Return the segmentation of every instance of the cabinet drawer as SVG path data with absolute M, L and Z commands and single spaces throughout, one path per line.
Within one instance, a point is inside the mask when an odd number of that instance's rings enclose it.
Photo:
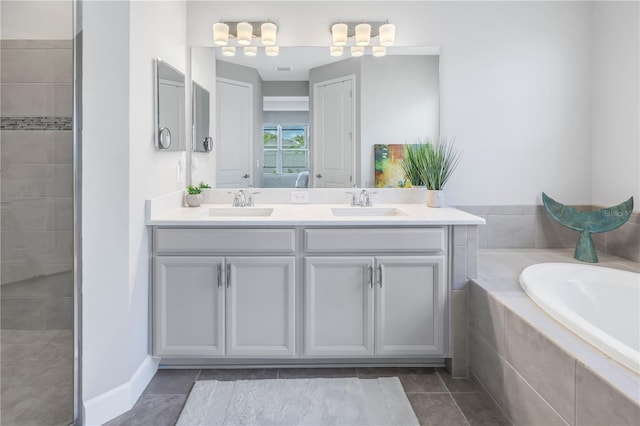
M 445 229 L 441 228 L 382 228 L 378 229 L 305 229 L 305 251 L 310 252 L 405 252 L 428 251 L 444 251 L 446 247 Z
M 295 253 L 295 229 L 207 229 L 193 228 L 189 229 L 179 228 L 156 228 L 154 236 L 154 249 L 156 253 L 198 253 L 202 254 L 217 253 L 281 253 Z

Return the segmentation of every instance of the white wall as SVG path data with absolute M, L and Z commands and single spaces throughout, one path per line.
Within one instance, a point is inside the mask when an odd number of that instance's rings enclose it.
M 214 140 L 212 151 L 208 153 L 200 152 L 191 152 L 191 158 L 192 166 L 191 183 L 196 184 L 203 182 L 215 187 L 216 181 L 215 166 L 216 162 L 217 146 L 215 139 L 216 120 L 216 63 L 215 56 L 212 48 L 205 48 L 195 47 L 191 49 L 191 59 L 190 63 L 192 80 L 196 82 L 209 91 L 210 95 L 209 115 L 210 125 L 210 135 Z M 192 146 L 191 138 L 188 138 L 188 146 Z
M 186 183 L 176 181 L 176 167 L 184 158 L 184 153 L 156 152 L 153 144 L 154 126 L 153 71 L 155 57 L 160 57 L 180 70 L 186 71 L 186 4 L 182 2 L 116 2 L 84 1 L 84 70 L 83 184 L 83 399 L 94 413 L 102 403 L 100 415 L 93 414 L 92 420 L 109 420 L 99 416 L 117 415 L 131 406 L 114 404 L 125 396 L 131 405 L 135 401 L 155 370 L 148 354 L 149 246 L 144 207 L 146 199 L 181 189 Z
M 190 2 L 188 6 L 188 38 L 190 45 L 211 45 L 211 24 L 220 19 L 272 19 L 280 25 L 279 45 L 330 45 L 328 24 L 337 20 L 388 19 L 397 25 L 397 45 L 424 45 L 440 47 L 441 135 L 455 136 L 464 153 L 462 163 L 447 188 L 448 203 L 461 205 L 510 204 L 540 204 L 540 193 L 544 191 L 565 203 L 586 204 L 591 203 L 591 110 L 590 105 L 591 3 L 584 2 L 366 2 L 333 2 Z
M 73 25 L 72 0 L 56 1 L 49 1 L 1 0 L 0 5 L 0 38 L 5 39 L 50 40 L 68 40 L 73 38 Z
M 593 25 L 593 53 L 592 116 L 592 176 L 593 204 L 603 206 L 615 205 L 633 196 L 636 211 L 640 210 L 640 90 L 639 82 L 640 70 L 640 2 L 599 2 L 594 4 Z

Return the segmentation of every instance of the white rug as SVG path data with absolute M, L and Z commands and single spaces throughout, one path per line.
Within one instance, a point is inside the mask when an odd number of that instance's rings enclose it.
M 178 420 L 177 426 L 247 425 L 272 426 L 280 425 L 305 426 L 395 425 L 412 426 L 419 423 L 397 377 L 374 379 L 338 378 L 251 380 L 245 381 L 196 381 Z

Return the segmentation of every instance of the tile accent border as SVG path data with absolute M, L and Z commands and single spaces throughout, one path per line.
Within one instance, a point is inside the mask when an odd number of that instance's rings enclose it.
M 72 117 L 0 117 L 0 130 L 23 131 L 68 131 L 72 130 Z

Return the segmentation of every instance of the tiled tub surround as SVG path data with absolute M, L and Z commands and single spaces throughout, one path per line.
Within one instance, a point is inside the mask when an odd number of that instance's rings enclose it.
M 547 262 L 575 262 L 572 249 L 512 249 L 508 250 L 480 250 L 478 278 L 469 284 L 468 297 L 470 370 L 473 377 L 479 382 L 506 419 L 513 424 L 576 425 L 640 425 L 640 377 L 585 342 L 543 312 L 520 288 L 518 277 L 523 268 L 532 264 Z M 600 265 L 638 272 L 640 267 L 638 263 L 599 252 Z
M 480 228 L 478 234 L 478 244 L 480 249 L 511 248 L 574 248 L 578 239 L 578 233 L 559 224 L 549 216 L 543 206 L 506 205 L 496 206 L 458 206 L 459 209 L 484 218 L 487 224 Z M 619 228 L 611 232 L 591 235 L 598 251 L 640 263 L 640 218 L 638 213 L 634 212 L 626 223 Z M 598 209 L 605 206 L 573 206 L 588 211 Z
M 0 112 L 2 116 L 0 133 L 1 181 L 2 269 L 1 284 L 9 283 L 71 270 L 73 258 L 73 223 L 72 178 L 73 146 L 71 129 L 73 64 L 72 59 L 72 42 L 63 40 L 2 40 L 0 45 L 1 85 Z

